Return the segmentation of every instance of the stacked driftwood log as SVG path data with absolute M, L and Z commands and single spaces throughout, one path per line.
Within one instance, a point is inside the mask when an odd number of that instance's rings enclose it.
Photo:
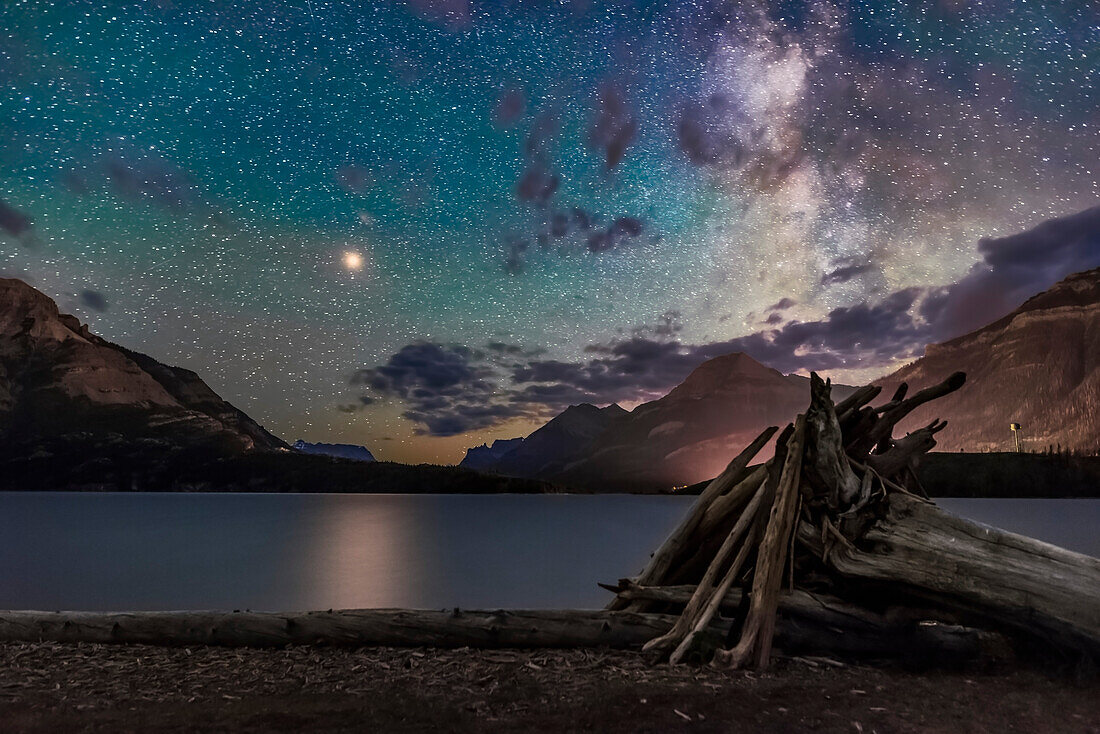
M 881 389 L 868 385 L 834 406 L 829 382 L 812 375 L 809 409 L 783 431 L 769 427 L 714 479 L 639 576 L 608 587 L 618 594 L 608 609 L 645 613 L 680 613 L 671 629 L 646 643 L 644 649 L 675 664 L 691 657 L 730 667 L 766 667 L 778 634 L 778 644 L 803 652 L 848 652 L 881 656 L 950 653 L 972 655 L 1002 651 L 1007 641 L 1029 640 L 1032 648 L 1092 657 L 1100 653 L 1100 561 L 1029 539 L 971 523 L 944 512 L 926 498 L 915 471 L 921 456 L 935 446 L 935 434 L 947 424 L 937 421 L 895 440 L 894 426 L 916 408 L 963 386 L 966 375 L 958 373 L 907 398 L 904 384 L 884 405 L 871 406 Z M 771 459 L 752 467 L 749 462 L 778 434 Z

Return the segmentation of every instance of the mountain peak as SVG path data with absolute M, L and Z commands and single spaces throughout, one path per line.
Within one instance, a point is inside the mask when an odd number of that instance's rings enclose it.
M 589 403 L 581 403 L 579 404 L 571 405 L 559 414 L 558 418 L 565 416 L 595 416 L 599 415 L 605 418 L 628 412 L 616 403 L 600 408 L 593 404 Z
M 739 387 L 749 382 L 773 382 L 784 379 L 781 373 L 762 364 L 743 352 L 734 352 L 710 359 L 695 368 L 682 383 L 671 392 L 668 396 L 689 397 L 695 398 L 711 395 L 717 391 Z

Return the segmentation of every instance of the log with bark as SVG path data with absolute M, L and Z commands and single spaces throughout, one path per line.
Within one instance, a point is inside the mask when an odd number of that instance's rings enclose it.
M 777 436 L 773 459 L 752 468 L 748 463 L 776 432 L 768 428 L 710 484 L 640 576 L 610 587 L 617 595 L 610 608 L 680 613 L 678 621 L 644 646 L 658 659 L 675 663 L 693 657 L 709 657 L 716 666 L 766 668 L 774 643 L 786 648 L 836 650 L 838 636 L 849 638 L 853 649 L 872 649 L 886 656 L 906 656 L 916 643 L 948 649 L 942 631 L 968 629 L 981 640 L 1008 638 L 1058 656 L 1100 659 L 1100 560 L 967 521 L 942 510 L 926 498 L 915 471 L 946 423 L 938 420 L 895 440 L 894 426 L 918 407 L 961 388 L 966 375 L 957 373 L 910 396 L 904 384 L 883 405 L 871 406 L 881 390 L 874 386 L 863 387 L 837 406 L 831 402 L 831 383 L 811 374 L 809 409 Z M 726 645 L 711 645 L 702 633 L 726 613 L 732 629 Z
M 33 641 L 270 647 L 300 644 L 365 646 L 500 647 L 636 647 L 671 628 L 677 618 L 671 615 L 583 610 L 452 610 L 448 611 L 371 609 L 294 613 L 224 612 L 68 612 L 0 611 L 0 641 Z M 711 633 L 721 636 L 728 630 L 728 623 L 717 619 Z
M 291 613 L 191 611 L 159 612 L 68 612 L 0 611 L 0 642 L 44 642 L 115 644 L 148 644 L 168 646 L 282 647 L 288 645 L 505 648 L 611 647 L 636 649 L 655 637 L 666 634 L 678 620 L 678 615 L 584 610 L 454 610 L 446 611 L 381 609 Z M 900 643 L 900 655 L 914 663 L 961 662 L 1005 648 L 1002 639 L 962 625 L 921 626 L 906 619 L 871 613 L 828 596 L 800 592 L 783 600 L 776 635 L 782 646 L 791 651 L 858 659 L 879 657 Z M 683 605 L 690 599 L 695 587 L 641 587 L 632 585 L 618 589 L 627 600 L 656 600 Z M 732 620 L 717 616 L 696 634 L 714 648 L 728 637 Z M 721 601 L 722 608 L 733 612 L 741 602 L 741 592 L 733 589 Z M 817 634 L 822 628 L 828 631 L 824 640 Z

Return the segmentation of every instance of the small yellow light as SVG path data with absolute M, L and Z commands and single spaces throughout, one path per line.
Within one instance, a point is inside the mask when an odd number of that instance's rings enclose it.
M 343 256 L 343 265 L 348 270 L 358 270 L 362 268 L 363 264 L 363 259 L 362 255 L 354 251 L 346 251 Z

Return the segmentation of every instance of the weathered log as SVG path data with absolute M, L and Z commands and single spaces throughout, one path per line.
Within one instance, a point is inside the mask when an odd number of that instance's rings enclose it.
M 930 401 L 944 396 L 962 387 L 966 378 L 965 373 L 957 371 L 941 382 L 919 391 L 911 397 L 896 403 L 890 403 L 878 409 L 879 414 L 878 418 L 863 435 L 846 435 L 849 452 L 857 456 L 866 454 L 885 438 L 889 438 L 896 424 L 915 409 Z
M 749 610 L 737 646 L 731 650 L 717 652 L 713 664 L 738 668 L 751 661 L 756 668 L 767 667 L 771 650 L 779 592 L 791 535 L 795 524 L 802 465 L 804 457 L 803 443 L 806 435 L 806 417 L 799 414 L 789 442 L 769 521 L 759 546 L 753 581 Z
M 1100 559 L 1078 554 L 1026 537 L 963 520 L 926 501 L 901 493 L 891 491 L 877 508 L 882 516 L 848 546 L 840 545 L 827 555 L 825 565 L 843 577 L 876 583 L 884 594 L 890 589 L 914 596 L 944 608 L 1042 639 L 1062 651 L 1083 651 L 1100 660 Z M 819 529 L 803 521 L 799 528 L 799 540 L 820 555 L 824 550 Z
M 688 633 L 669 657 L 669 662 L 674 665 L 682 661 L 697 644 L 700 637 L 705 634 L 717 613 L 724 598 L 741 572 L 748 558 L 753 551 L 754 533 L 751 529 L 750 532 L 721 580 L 711 591 L 711 595 L 698 615 Z
M 851 505 L 859 494 L 861 482 L 852 470 L 843 450 L 843 438 L 840 425 L 831 400 L 831 382 L 822 380 L 816 373 L 811 373 L 810 392 L 810 405 L 806 413 L 805 461 L 803 471 L 804 487 L 810 489 L 812 496 L 824 501 L 827 506 L 834 509 Z
M 894 426 L 918 407 L 962 387 L 966 375 L 958 373 L 907 398 L 907 385 L 900 386 L 885 405 L 870 407 L 879 388 L 863 388 L 834 409 L 828 383 L 811 374 L 811 408 L 777 438 L 774 458 L 746 474 L 739 484 L 700 508 L 696 529 L 684 537 L 693 554 L 677 553 L 662 584 L 703 579 L 682 602 L 685 610 L 672 632 L 648 645 L 663 650 L 680 640 L 670 659 L 674 663 L 695 647 L 694 624 L 705 625 L 730 598 L 730 587 L 741 574 L 739 564 L 756 552 L 747 612 L 736 647 L 715 653 L 714 665 L 766 667 L 776 626 L 777 610 L 781 608 L 793 635 L 812 648 L 843 624 L 825 621 L 821 613 L 801 618 L 789 608 L 806 583 L 846 595 L 848 609 L 837 613 L 866 627 L 890 628 L 890 635 L 911 645 L 929 643 L 942 633 L 957 641 L 955 618 L 1022 633 L 1061 650 L 1081 651 L 1100 660 L 1100 561 L 956 518 L 921 497 L 915 469 L 920 457 L 935 445 L 935 434 L 946 425 L 938 420 L 898 440 L 891 438 Z M 630 584 L 618 590 L 619 603 L 677 603 L 667 592 Z M 737 535 L 727 533 L 750 522 L 756 547 L 743 543 L 733 564 L 728 563 Z M 906 622 L 882 619 L 882 605 L 918 604 Z M 768 514 L 744 507 L 747 492 L 759 492 Z M 790 561 L 791 594 L 780 592 L 787 557 Z M 813 552 L 795 557 L 795 540 Z M 915 620 L 930 617 L 938 624 L 913 627 Z
M 865 406 L 855 411 L 850 411 L 842 416 L 837 414 L 845 444 L 845 448 L 851 452 L 852 448 L 865 437 L 879 420 L 875 407 Z
M 858 389 L 850 396 L 839 403 L 835 407 L 835 412 L 839 419 L 843 420 L 848 414 L 859 410 L 868 404 L 881 393 L 881 387 L 872 385 L 868 385 Z
M 892 442 L 892 446 L 883 452 L 870 455 L 866 463 L 882 476 L 889 477 L 897 477 L 905 468 L 916 469 L 921 456 L 936 446 L 935 434 L 947 426 L 947 422 L 937 420 L 924 427 Z
M 908 384 L 902 381 L 896 389 L 892 397 L 890 402 L 901 402 L 906 396 L 908 389 Z
M 850 603 L 831 595 L 796 589 L 779 594 L 775 642 L 777 648 L 788 654 L 825 654 L 857 659 L 902 659 L 916 663 L 957 663 L 978 658 L 995 659 L 1010 656 L 1010 648 L 1006 640 L 997 633 L 940 620 L 933 614 L 924 615 L 895 610 L 881 613 Z M 611 589 L 630 601 L 642 599 L 667 605 L 687 604 L 696 588 L 691 586 L 640 587 L 627 582 Z M 742 603 L 743 590 L 734 588 L 726 592 L 719 605 L 721 611 L 734 615 Z
M 0 611 L 0 641 L 32 641 L 269 647 L 296 644 L 357 646 L 510 647 L 637 647 L 670 629 L 677 617 L 670 615 L 580 610 L 439 611 L 383 609 L 379 610 L 350 610 L 285 614 L 245 612 L 151 612 L 120 613 Z M 713 630 L 723 634 L 730 624 L 718 619 Z
M 689 540 L 699 527 L 707 510 L 718 500 L 735 488 L 745 478 L 748 465 L 775 433 L 779 427 L 769 427 L 764 430 L 751 444 L 732 460 L 724 471 L 708 484 L 680 524 L 653 555 L 646 567 L 637 578 L 637 583 L 644 585 L 658 583 L 666 576 L 674 561 L 682 555 Z M 734 493 L 733 497 L 725 503 L 734 509 L 742 502 L 740 493 Z M 607 608 L 612 610 L 625 608 L 617 597 Z M 640 607 L 632 606 L 632 611 L 641 611 Z
M 709 617 L 704 619 L 707 609 L 711 618 L 718 607 L 716 603 L 711 610 L 710 599 L 716 595 L 721 598 L 729 588 L 732 579 L 727 584 L 727 578 L 722 579 L 723 588 L 714 589 L 715 584 L 734 549 L 740 549 L 730 566 L 731 573 L 736 574 L 746 559 L 750 549 L 749 542 L 742 542 L 757 513 L 764 494 L 762 487 L 756 493 L 713 558 L 695 592 L 677 621 L 669 632 L 647 643 L 642 649 L 663 654 L 673 648 L 677 648 L 683 640 L 690 637 L 697 627 L 704 628 L 709 621 Z M 672 658 L 674 664 L 678 661 Z
M 712 504 L 688 545 L 685 557 L 680 559 L 660 583 L 665 584 L 685 583 L 689 581 L 697 581 L 705 571 L 725 536 L 722 531 L 733 526 L 737 522 L 744 507 L 766 480 L 772 459 L 768 462 L 758 466 L 735 488 Z
M 764 482 L 768 472 L 768 464 L 763 464 L 755 467 L 739 482 L 737 486 L 724 495 L 716 499 L 712 505 L 706 509 L 699 524 L 697 535 L 704 537 L 711 535 L 718 527 L 729 522 L 734 515 L 743 508 Z

